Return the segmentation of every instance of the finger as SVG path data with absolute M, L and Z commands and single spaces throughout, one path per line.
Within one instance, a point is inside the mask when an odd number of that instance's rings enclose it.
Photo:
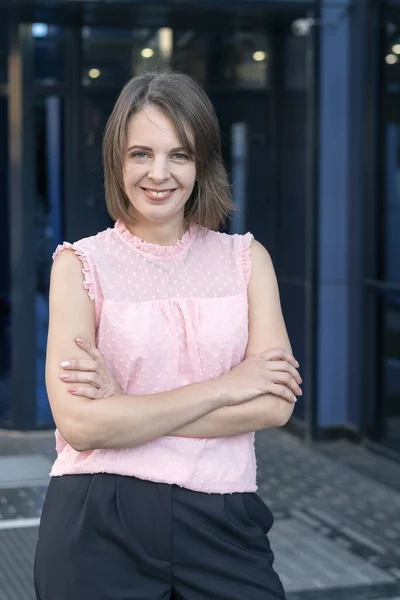
M 272 353 L 273 358 L 272 356 L 269 360 L 273 361 L 278 360 L 286 361 L 296 368 L 299 368 L 299 364 L 297 360 L 295 358 L 289 351 L 284 348 L 278 348 L 276 349 L 272 349 L 271 353 Z
M 98 362 L 91 360 L 77 359 L 73 359 L 68 361 L 64 361 L 61 363 L 61 367 L 66 370 L 71 371 L 71 370 L 76 371 L 96 371 L 98 368 Z
M 100 394 L 98 389 L 91 387 L 85 388 L 87 387 L 72 387 L 74 388 L 69 388 L 68 390 L 72 395 L 77 396 L 84 397 L 92 399 L 96 399 L 100 398 Z
M 263 358 L 267 360 L 285 360 L 291 363 L 295 368 L 299 368 L 299 364 L 292 354 L 289 351 L 282 347 L 273 348 L 266 351 L 262 353 Z
M 270 374 L 274 382 L 286 385 L 296 396 L 300 396 L 303 394 L 301 389 L 293 377 L 287 372 L 281 372 L 277 371 Z
M 88 341 L 86 339 L 77 337 L 75 340 L 78 346 L 88 353 L 93 359 L 98 361 L 103 359 L 103 357 L 102 353 L 98 350 L 96 346 Z
M 302 383 L 302 379 L 297 369 L 296 369 L 289 363 L 285 361 L 269 361 L 269 366 L 268 368 L 272 371 L 285 371 L 289 372 L 296 381 L 300 384 Z
M 271 388 L 270 393 L 279 397 L 291 403 L 295 403 L 297 402 L 297 398 L 289 388 L 285 385 L 276 384 L 272 384 Z
M 96 373 L 90 372 L 86 372 L 74 371 L 70 373 L 64 373 L 60 374 L 60 379 L 68 383 L 88 383 L 100 389 L 101 389 L 102 385 L 102 380 L 100 376 Z

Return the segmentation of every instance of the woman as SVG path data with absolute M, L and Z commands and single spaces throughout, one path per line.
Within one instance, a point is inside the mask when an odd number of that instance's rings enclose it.
M 58 453 L 43 510 L 35 563 L 36 594 L 39 600 L 151 600 L 268 599 L 284 598 L 283 588 L 272 566 L 273 558 L 267 536 L 274 518 L 257 494 L 254 431 L 283 425 L 289 420 L 301 381 L 284 326 L 274 269 L 267 251 L 248 234 L 231 236 L 215 231 L 232 209 L 226 174 L 222 163 L 218 125 L 210 102 L 202 89 L 187 76 L 176 73 L 145 74 L 131 80 L 123 89 L 107 124 L 103 148 L 106 201 L 115 226 L 92 237 L 58 247 L 51 277 L 49 334 L 46 371 L 47 389 L 55 421 Z

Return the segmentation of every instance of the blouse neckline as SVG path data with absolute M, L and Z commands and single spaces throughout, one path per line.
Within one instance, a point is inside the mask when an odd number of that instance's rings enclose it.
M 114 226 L 114 228 L 118 234 L 124 241 L 138 250 L 147 254 L 160 257 L 173 257 L 178 255 L 187 249 L 191 244 L 195 235 L 196 229 L 196 224 L 192 223 L 180 239 L 172 245 L 160 245 L 144 241 L 132 233 L 121 220 L 117 220 Z

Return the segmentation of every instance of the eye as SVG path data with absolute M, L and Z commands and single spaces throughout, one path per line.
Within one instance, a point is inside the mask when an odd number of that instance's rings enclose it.
M 186 154 L 182 153 L 176 153 L 172 155 L 173 158 L 179 160 L 189 160 L 189 158 Z
M 130 154 L 130 158 L 134 158 L 141 159 L 148 157 L 148 155 L 146 152 L 142 151 L 135 151 Z

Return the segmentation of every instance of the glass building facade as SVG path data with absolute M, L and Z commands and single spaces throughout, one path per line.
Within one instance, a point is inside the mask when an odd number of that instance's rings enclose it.
M 45 388 L 44 371 L 48 317 L 48 288 L 52 251 L 62 240 L 74 241 L 112 225 L 105 209 L 101 161 L 101 142 L 104 125 L 120 89 L 129 78 L 150 68 L 171 66 L 192 75 L 204 85 L 215 106 L 221 125 L 224 157 L 239 211 L 228 225 L 229 232 L 251 231 L 271 252 L 278 276 L 285 319 L 304 382 L 304 400 L 298 403 L 291 426 L 310 439 L 348 434 L 370 444 L 400 452 L 400 189 L 399 184 L 400 2 L 248 0 L 232 3 L 223 0 L 174 3 L 65 1 L 52 4 L 33 0 L 0 7 L 0 254 L 0 426 L 26 430 L 53 426 Z
M 366 238 L 366 325 L 368 329 L 366 367 L 368 410 L 366 436 L 376 444 L 383 444 L 390 454 L 398 455 L 400 451 L 400 2 L 390 2 L 378 7 L 376 16 L 379 34 L 375 42 L 375 54 L 380 56 L 379 70 L 374 70 L 373 84 L 379 91 L 372 96 L 370 109 L 370 127 L 369 138 L 371 142 L 369 165 L 375 168 L 367 173 L 368 196 Z M 374 61 L 374 51 L 369 61 Z

